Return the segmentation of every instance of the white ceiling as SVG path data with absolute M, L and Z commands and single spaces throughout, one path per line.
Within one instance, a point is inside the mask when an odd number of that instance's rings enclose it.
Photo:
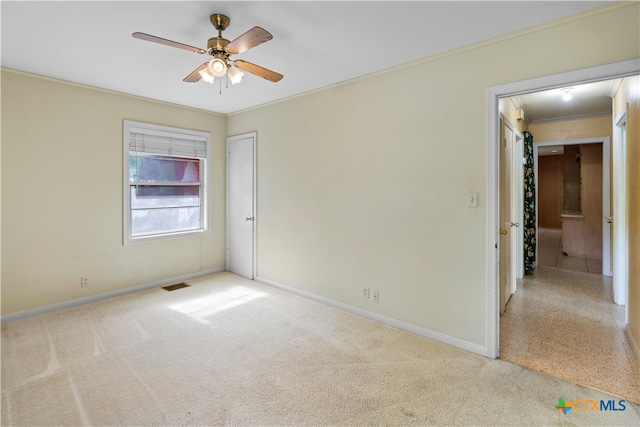
M 580 85 L 576 85 L 539 92 L 521 95 L 513 97 L 516 106 L 521 106 L 525 112 L 525 120 L 529 124 L 564 118 L 582 117 L 601 114 L 610 114 L 612 110 L 612 97 L 620 83 L 620 80 L 610 80 Z M 564 89 L 569 89 L 572 96 L 570 100 L 563 100 Z
M 289 97 L 386 69 L 459 47 L 603 5 L 609 1 L 411 1 L 407 2 L 359 1 L 212 2 L 196 1 L 107 1 L 65 2 L 1 1 L 1 66 L 8 68 L 225 114 Z M 231 18 L 231 24 L 223 35 L 232 40 L 254 26 L 261 26 L 273 34 L 273 40 L 233 57 L 249 61 L 283 74 L 285 79 L 275 84 L 247 73 L 239 85 L 219 88 L 203 82 L 185 83 L 181 80 L 209 57 L 132 38 L 131 33 L 138 31 L 206 49 L 206 40 L 218 34 L 209 21 L 211 13 L 223 13 Z M 523 103 L 529 102 L 526 96 L 521 96 Z

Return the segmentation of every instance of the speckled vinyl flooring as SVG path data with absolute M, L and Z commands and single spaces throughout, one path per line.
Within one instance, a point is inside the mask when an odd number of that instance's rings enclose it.
M 500 358 L 504 360 L 572 382 L 612 394 L 636 402 L 640 402 L 640 363 L 635 356 L 624 333 L 624 306 L 614 305 L 612 297 L 612 279 L 602 275 L 541 266 L 536 268 L 532 275 L 527 275 L 518 282 L 517 292 L 509 300 L 505 314 L 500 318 Z

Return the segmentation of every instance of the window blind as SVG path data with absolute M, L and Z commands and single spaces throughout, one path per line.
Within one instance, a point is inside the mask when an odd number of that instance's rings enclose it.
M 195 135 L 189 135 L 177 133 L 167 132 L 160 130 L 131 127 L 129 127 L 129 151 L 133 152 L 179 156 L 188 157 L 207 158 L 207 142 L 206 138 L 201 138 Z

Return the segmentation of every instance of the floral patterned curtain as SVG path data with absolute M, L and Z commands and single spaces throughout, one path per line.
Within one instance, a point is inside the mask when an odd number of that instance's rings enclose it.
M 535 188 L 534 169 L 533 146 L 533 137 L 529 131 L 524 131 L 524 152 L 525 160 L 524 183 L 524 222 L 523 226 L 524 238 L 524 270 L 529 273 L 535 268 L 536 238 L 536 219 L 535 214 L 536 210 L 535 201 Z

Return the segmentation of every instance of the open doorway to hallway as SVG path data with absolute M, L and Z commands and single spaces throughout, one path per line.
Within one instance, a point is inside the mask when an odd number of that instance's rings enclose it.
M 640 365 L 624 332 L 626 324 L 625 307 L 613 303 L 613 279 L 602 274 L 604 270 L 610 269 L 610 258 L 603 263 L 603 257 L 611 257 L 611 253 L 584 253 L 585 246 L 599 246 L 601 250 L 603 244 L 602 229 L 610 226 L 609 210 L 600 210 L 597 215 L 600 227 L 599 240 L 594 238 L 594 231 L 581 241 L 582 248 L 576 253 L 565 250 L 573 245 L 567 240 L 569 232 L 563 237 L 563 221 L 585 221 L 582 209 L 575 211 L 561 203 L 558 207 L 558 224 L 545 224 L 537 229 L 537 247 L 536 268 L 517 282 L 517 289 L 499 320 L 499 358 L 564 379 L 604 391 L 640 403 Z M 608 112 L 577 117 L 552 117 L 536 125 L 533 120 L 522 129 L 530 131 L 536 141 L 552 141 L 611 136 L 613 119 L 611 107 Z M 536 212 L 538 219 L 542 208 L 548 208 L 547 202 L 538 203 Z M 578 201 L 584 187 L 578 174 Z M 522 106 L 514 102 L 519 117 L 523 117 Z

